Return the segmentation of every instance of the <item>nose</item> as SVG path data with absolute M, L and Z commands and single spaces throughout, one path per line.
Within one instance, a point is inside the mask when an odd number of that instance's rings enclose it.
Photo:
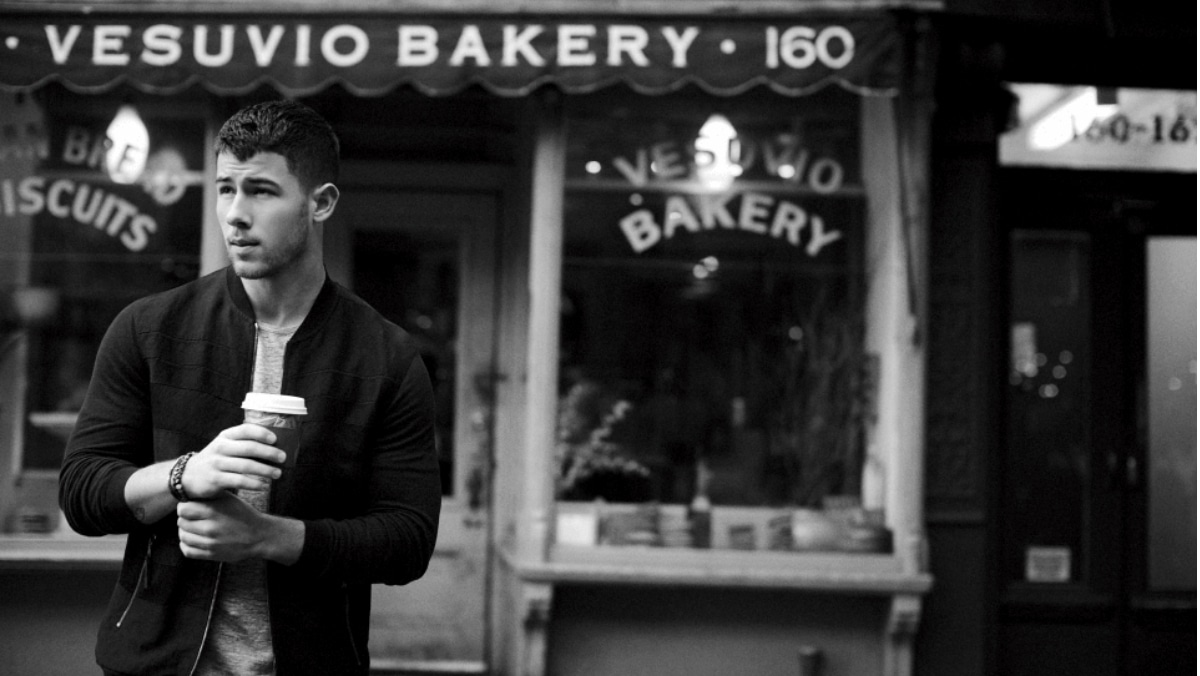
M 246 208 L 246 203 L 240 191 L 234 193 L 228 200 L 225 205 L 223 219 L 224 224 L 235 228 L 244 229 L 250 227 L 250 221 L 249 214 Z

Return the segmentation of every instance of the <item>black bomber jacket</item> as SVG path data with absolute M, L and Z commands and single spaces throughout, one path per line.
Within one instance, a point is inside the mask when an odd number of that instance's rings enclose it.
M 268 563 L 268 596 L 278 676 L 368 673 L 367 642 L 371 583 L 403 584 L 423 576 L 435 544 L 440 506 L 440 480 L 435 448 L 433 398 L 429 378 L 413 338 L 328 277 L 310 312 L 286 347 L 282 393 L 304 397 L 307 407 L 296 466 L 272 484 L 270 512 L 302 520 L 306 530 L 300 561 L 291 566 Z M 242 423 L 241 401 L 251 385 L 257 329 L 250 303 L 239 278 L 228 267 L 181 287 L 138 300 L 118 314 L 101 343 L 88 393 L 68 446 L 60 477 L 59 502 L 70 525 L 84 535 L 129 533 L 122 569 L 99 633 L 96 656 L 108 674 L 191 674 L 201 649 L 213 605 L 220 564 L 183 557 L 173 515 L 149 526 L 138 522 L 124 500 L 124 484 L 138 468 L 204 448 L 221 430 Z

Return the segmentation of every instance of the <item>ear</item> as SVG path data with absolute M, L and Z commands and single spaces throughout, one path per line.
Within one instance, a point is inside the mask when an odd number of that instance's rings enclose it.
M 325 183 L 313 189 L 311 196 L 313 207 L 312 215 L 315 222 L 323 222 L 329 218 L 333 214 L 340 195 L 339 191 L 335 185 L 331 183 Z

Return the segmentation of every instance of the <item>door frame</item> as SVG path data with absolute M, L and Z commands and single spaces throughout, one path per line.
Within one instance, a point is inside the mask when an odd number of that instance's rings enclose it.
M 491 210 L 491 229 L 476 222 L 459 257 L 460 271 L 472 271 L 459 280 L 458 337 L 460 344 L 487 345 L 487 355 L 471 355 L 480 364 L 469 368 L 456 359 L 454 436 L 455 462 L 453 493 L 443 496 L 438 540 L 430 566 L 468 556 L 477 557 L 483 581 L 480 618 L 482 637 L 479 659 L 412 659 L 373 651 L 371 673 L 488 674 L 493 630 L 491 620 L 494 525 L 491 484 L 496 450 L 493 431 L 494 392 L 499 323 L 498 289 L 501 266 L 498 238 L 504 229 L 504 200 L 510 185 L 511 170 L 503 166 L 375 161 L 344 161 L 339 184 L 345 193 L 357 190 L 391 191 L 455 199 L 453 215 L 461 212 L 465 219 L 484 210 Z M 344 241 L 334 248 L 338 255 L 327 256 L 327 266 L 332 277 L 352 280 L 352 242 Z M 334 226 L 326 231 L 326 239 L 352 236 L 351 232 L 337 232 Z M 489 321 L 473 322 L 464 319 L 486 315 Z M 465 337 L 461 332 L 473 330 L 476 334 Z

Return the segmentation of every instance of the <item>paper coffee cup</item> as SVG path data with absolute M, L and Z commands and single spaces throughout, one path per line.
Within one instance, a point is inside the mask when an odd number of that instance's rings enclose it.
M 307 413 L 304 399 L 300 397 L 263 393 L 251 392 L 247 393 L 241 407 L 245 410 L 244 422 L 258 424 L 271 430 L 277 437 L 275 446 L 286 453 L 286 458 L 282 466 L 288 468 L 295 466 L 299 448 L 301 418 Z

